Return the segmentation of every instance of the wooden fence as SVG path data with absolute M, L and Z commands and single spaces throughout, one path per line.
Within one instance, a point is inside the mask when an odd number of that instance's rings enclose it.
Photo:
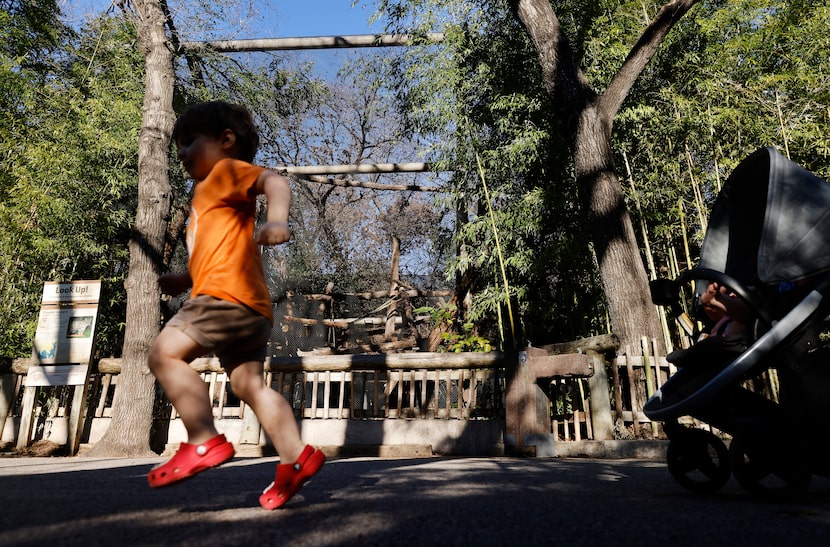
M 407 421 L 418 420 L 475 422 L 488 421 L 504 424 L 509 377 L 505 365 L 490 354 L 466 354 L 461 358 L 445 353 L 442 358 L 416 352 L 404 354 L 349 356 L 348 364 L 335 366 L 330 358 L 307 356 L 301 359 L 275 359 L 266 364 L 266 381 L 289 400 L 297 418 L 306 422 L 345 422 L 389 420 Z M 634 356 L 624 349 L 606 362 L 614 437 L 620 439 L 649 439 L 663 436 L 659 426 L 651 423 L 641 410 L 648 396 L 674 372 L 664 357 Z M 538 380 L 539 389 L 547 395 L 546 404 L 550 413 L 550 434 L 559 442 L 597 439 L 591 407 L 591 391 L 588 378 L 576 376 Z M 110 417 L 120 366 L 119 360 L 102 360 L 91 378 L 82 443 L 93 443 L 104 430 Z M 231 392 L 227 376 L 214 359 L 200 359 L 193 364 L 208 385 L 216 419 L 227 427 L 255 419 L 245 406 Z M 30 441 L 55 439 L 60 442 L 63 429 L 54 425 L 68 416 L 72 399 L 70 387 L 38 388 L 35 409 L 35 426 Z M 0 418 L 7 414 L 1 442 L 7 446 L 16 442 L 15 424 L 19 422 L 27 361 L 17 360 L 11 370 L 2 376 L 5 395 L 0 401 Z M 173 432 L 177 419 L 175 412 L 160 392 L 155 415 L 156 429 L 162 432 L 159 443 L 165 444 L 180 441 Z M 258 434 L 244 442 L 262 444 L 267 441 Z

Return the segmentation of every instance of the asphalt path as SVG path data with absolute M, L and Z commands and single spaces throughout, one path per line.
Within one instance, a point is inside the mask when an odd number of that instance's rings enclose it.
M 146 472 L 163 459 L 17 458 L 0 458 L 0 546 L 286 545 L 333 546 L 491 546 L 561 545 L 704 546 L 718 545 L 789 546 L 830 546 L 830 478 L 815 477 L 806 496 L 792 502 L 761 502 L 747 493 L 732 479 L 716 495 L 694 495 L 672 480 L 663 461 L 554 458 L 459 458 L 391 459 L 361 458 L 330 460 L 317 476 L 283 508 L 269 513 L 258 506 L 258 495 L 272 478 L 276 458 L 237 458 L 224 466 L 167 489 L 153 490 L 147 486 Z

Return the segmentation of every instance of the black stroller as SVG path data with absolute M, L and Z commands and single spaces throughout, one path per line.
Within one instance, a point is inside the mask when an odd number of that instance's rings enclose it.
M 674 280 L 661 279 L 651 283 L 652 300 L 675 316 L 683 315 L 682 299 L 690 301 L 692 313 L 708 281 L 726 287 L 751 309 L 753 319 L 745 349 L 715 367 L 710 363 L 680 368 L 647 402 L 643 410 L 650 419 L 661 421 L 668 439 L 667 462 L 670 473 L 681 485 L 695 492 L 713 492 L 721 488 L 733 473 L 742 488 L 759 497 L 778 498 L 799 494 L 806 490 L 812 475 L 830 475 L 830 459 L 821 449 L 830 437 L 830 196 L 830 184 L 780 155 L 774 148 L 762 148 L 741 162 L 726 182 L 715 202 L 701 251 L 700 267 L 685 272 Z M 729 447 L 712 432 L 680 424 L 682 417 L 693 417 L 731 436 Z M 778 390 L 756 389 L 762 376 L 777 378 Z

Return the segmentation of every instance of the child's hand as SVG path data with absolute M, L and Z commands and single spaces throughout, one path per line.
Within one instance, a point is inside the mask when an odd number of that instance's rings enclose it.
M 255 239 L 256 242 L 261 245 L 278 245 L 289 241 L 291 235 L 288 223 L 284 222 L 266 222 L 260 229 Z
M 192 280 L 189 273 L 167 273 L 159 276 L 158 281 L 159 286 L 163 294 L 174 296 L 180 294 L 188 289 L 192 286 Z

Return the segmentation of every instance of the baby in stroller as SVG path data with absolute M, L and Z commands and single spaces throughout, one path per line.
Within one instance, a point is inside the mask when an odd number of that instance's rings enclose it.
M 662 385 L 643 408 L 649 418 L 663 422 L 663 428 L 670 441 L 667 452 L 669 471 L 678 482 L 693 491 L 713 492 L 721 488 L 733 473 L 741 486 L 760 497 L 785 497 L 805 491 L 812 474 L 830 475 L 830 464 L 822 459 L 816 445 L 830 432 L 827 418 L 830 408 L 830 348 L 824 342 L 830 332 L 827 319 L 830 308 L 830 184 L 780 155 L 774 148 L 762 148 L 741 162 L 729 178 L 715 202 L 701 252 L 699 267 L 685 272 L 676 279 L 652 282 L 652 300 L 676 316 L 684 313 L 679 300 L 685 284 L 694 283 L 694 297 L 710 328 L 689 348 L 671 353 L 666 359 L 678 365 L 678 372 Z M 753 389 L 753 382 L 771 370 L 781 386 L 774 394 Z M 709 431 L 684 426 L 679 421 L 688 415 L 723 432 L 730 445 Z
M 697 343 L 687 348 L 675 350 L 667 356 L 667 361 L 679 367 L 696 366 L 706 366 L 720 369 L 747 349 L 750 338 L 748 324 L 752 319 L 750 309 L 732 292 L 715 282 L 709 282 L 699 298 L 699 307 L 702 311 L 709 326 L 698 336 Z

